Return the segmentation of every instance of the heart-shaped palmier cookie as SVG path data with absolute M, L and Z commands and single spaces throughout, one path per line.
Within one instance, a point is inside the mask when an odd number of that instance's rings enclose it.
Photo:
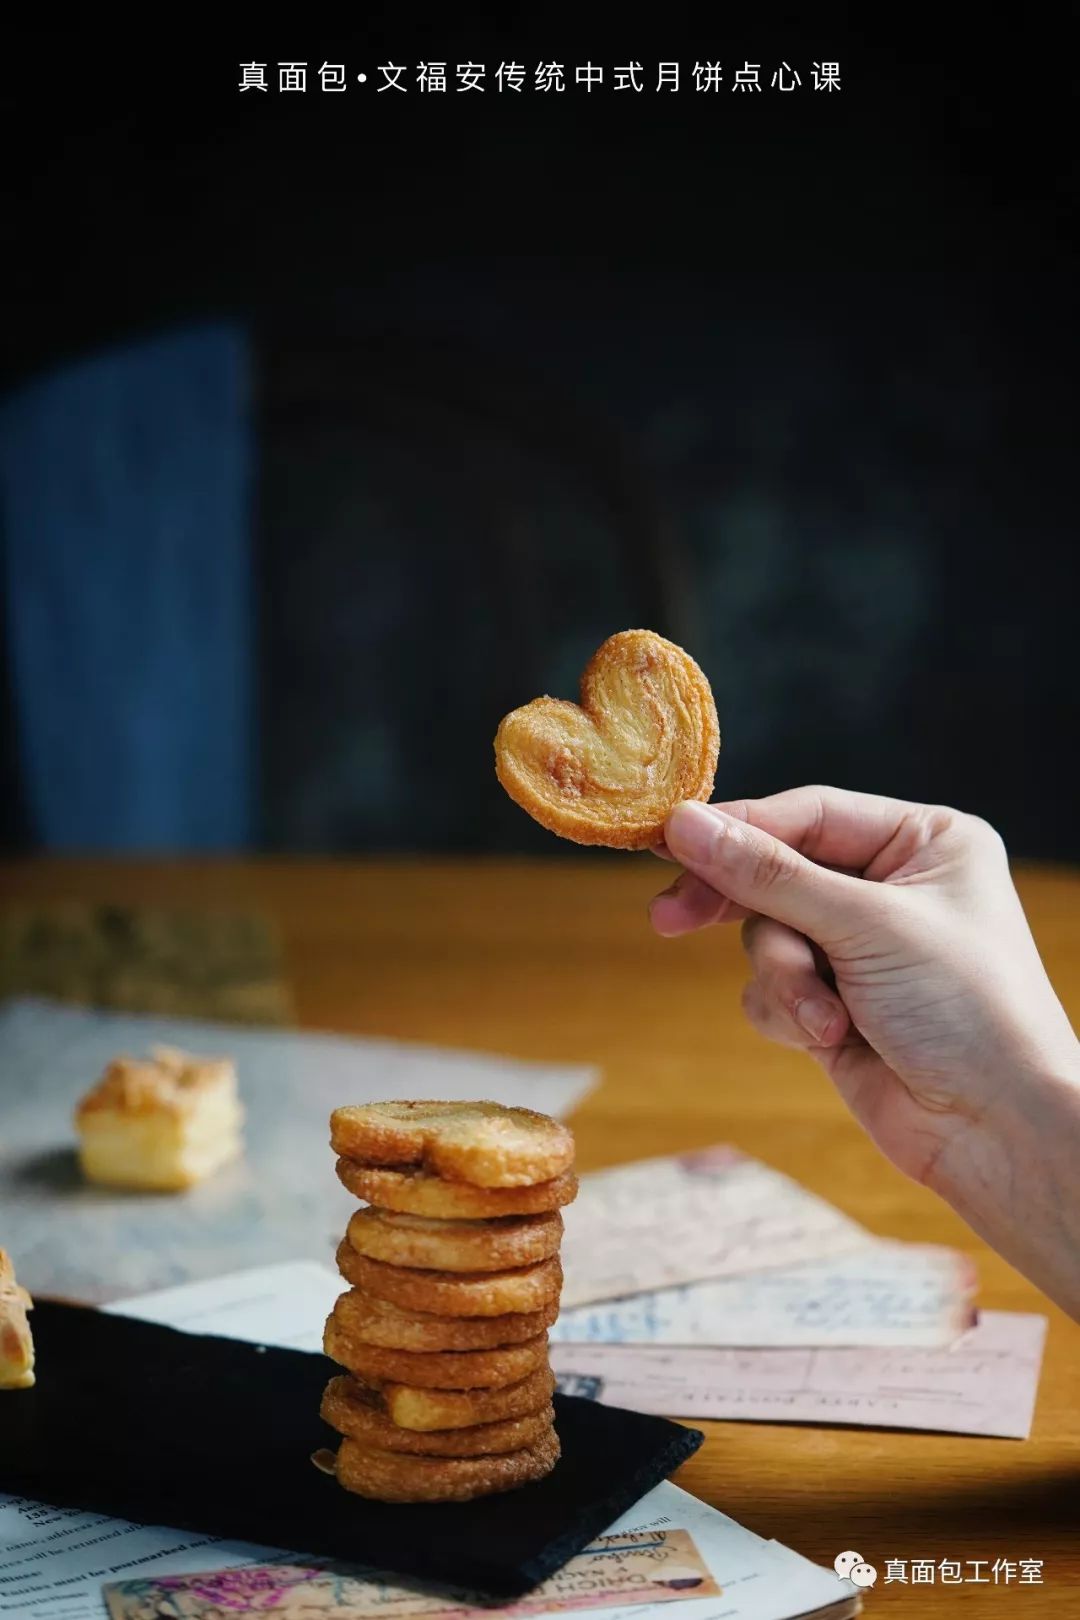
M 716 711 L 709 683 L 695 661 L 680 647 L 647 630 L 627 630 L 608 638 L 591 658 L 582 676 L 578 703 L 542 696 L 505 716 L 495 738 L 496 772 L 508 795 L 546 829 L 576 843 L 637 850 L 651 847 L 662 839 L 664 821 L 677 802 L 709 799 L 713 786 L 720 742 Z

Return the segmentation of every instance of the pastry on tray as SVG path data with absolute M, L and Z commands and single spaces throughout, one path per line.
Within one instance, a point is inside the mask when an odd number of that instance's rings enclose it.
M 347 1339 L 332 1320 L 325 1330 L 324 1346 L 332 1358 L 362 1380 L 400 1382 L 417 1388 L 466 1390 L 501 1388 L 520 1381 L 548 1363 L 548 1336 L 545 1332 L 523 1341 L 500 1346 L 456 1351 L 412 1351 L 373 1345 L 357 1338 Z
M 111 1062 L 99 1082 L 79 1103 L 75 1115 L 81 1166 L 88 1179 L 111 1187 L 177 1191 L 198 1183 L 241 1154 L 243 1110 L 239 1102 L 234 1064 L 226 1059 L 202 1059 L 165 1047 L 156 1047 L 145 1060 L 120 1057 Z
M 551 1426 L 540 1439 L 516 1452 L 496 1452 L 492 1455 L 448 1456 L 409 1456 L 401 1452 L 378 1452 L 356 1440 L 342 1439 L 334 1466 L 338 1484 L 364 1497 L 374 1497 L 379 1502 L 469 1502 L 474 1497 L 486 1497 L 496 1490 L 514 1490 L 550 1473 L 559 1459 L 559 1438 Z
M 369 1448 L 351 1437 L 342 1440 L 335 1460 L 336 1480 L 347 1490 L 382 1501 L 411 1502 L 463 1501 L 517 1488 L 547 1475 L 553 1470 L 560 1453 L 559 1441 L 552 1426 L 531 1445 L 515 1451 L 452 1457 L 440 1455 L 412 1455 Z
M 574 1152 L 573 1137 L 565 1126 L 551 1118 L 527 1109 L 483 1101 L 402 1101 L 340 1107 L 331 1116 L 331 1147 L 340 1155 L 365 1167 L 420 1166 L 448 1181 L 482 1189 L 520 1188 L 546 1184 L 572 1167 Z
M 355 1439 L 371 1448 L 420 1454 L 459 1456 L 510 1452 L 534 1444 L 550 1430 L 554 1421 L 554 1409 L 550 1402 L 533 1412 L 495 1422 L 475 1424 L 464 1428 L 423 1430 L 403 1428 L 386 1416 L 376 1393 L 348 1376 L 332 1378 L 324 1394 L 321 1410 L 323 1418 L 343 1436 Z
M 463 1429 L 531 1414 L 548 1407 L 555 1389 L 555 1377 L 549 1366 L 545 1365 L 512 1382 L 501 1386 L 466 1389 L 414 1385 L 395 1380 L 374 1380 L 352 1375 L 353 1386 L 359 1388 L 374 1405 L 401 1428 L 425 1431 Z
M 31 1388 L 35 1382 L 34 1366 L 35 1362 L 33 1338 L 27 1314 L 32 1307 L 32 1297 L 17 1281 L 13 1264 L 5 1250 L 0 1249 L 0 1390 Z
M 345 1370 L 326 1387 L 320 1414 L 343 1437 L 336 1453 L 318 1452 L 313 1460 L 350 1492 L 390 1502 L 458 1501 L 519 1488 L 552 1472 L 559 1458 L 547 1331 L 558 1313 L 561 1273 L 562 1207 L 576 1195 L 573 1137 L 566 1127 L 542 1114 L 489 1102 L 414 1101 L 338 1108 L 331 1117 L 331 1143 L 340 1180 L 367 1204 L 353 1215 L 338 1250 L 338 1268 L 351 1287 L 339 1297 L 324 1329 L 324 1351 Z
M 713 788 L 721 739 L 710 682 L 684 649 L 648 630 L 626 630 L 607 639 L 584 668 L 578 703 L 542 696 L 506 715 L 495 737 L 496 773 L 508 796 L 549 831 L 576 843 L 642 851 L 661 842 L 665 820 L 676 804 L 688 800 L 708 800 Z
M 354 1286 L 338 1298 L 332 1315 L 338 1334 L 362 1343 L 399 1350 L 428 1351 L 489 1349 L 523 1342 L 547 1331 L 558 1315 L 558 1298 L 535 1311 L 515 1311 L 494 1315 L 454 1316 L 401 1307 L 365 1292 L 361 1286 Z
M 356 1197 L 383 1210 L 444 1219 L 491 1219 L 503 1216 L 541 1213 L 563 1207 L 574 1200 L 578 1191 L 576 1176 L 569 1170 L 538 1184 L 509 1187 L 477 1187 L 463 1181 L 451 1181 L 415 1165 L 397 1169 L 360 1164 L 348 1158 L 339 1158 L 336 1171 L 344 1186 Z
M 337 1249 L 337 1264 L 342 1277 L 369 1296 L 407 1309 L 456 1318 L 504 1316 L 509 1313 L 544 1311 L 558 1302 L 564 1276 L 558 1255 L 534 1264 L 494 1272 L 446 1273 L 387 1264 L 357 1253 L 347 1237 Z
M 493 1220 L 446 1220 L 389 1212 L 370 1207 L 357 1211 L 348 1224 L 347 1237 L 354 1250 L 373 1259 L 401 1267 L 450 1272 L 501 1271 L 546 1260 L 559 1251 L 564 1224 L 558 1211 L 535 1215 L 499 1217 Z

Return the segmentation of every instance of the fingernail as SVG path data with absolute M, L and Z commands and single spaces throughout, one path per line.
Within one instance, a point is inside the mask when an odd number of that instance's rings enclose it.
M 667 846 L 677 858 L 688 864 L 706 864 L 713 857 L 723 830 L 722 818 L 713 815 L 704 804 L 688 801 L 675 806 L 667 821 L 665 830 Z
M 651 920 L 654 907 L 660 902 L 666 899 L 676 899 L 680 896 L 686 875 L 685 873 L 680 873 L 670 885 L 657 893 L 648 903 L 648 913 Z
M 816 1043 L 821 1043 L 835 1020 L 836 1010 L 833 1004 L 823 999 L 807 998 L 799 1002 L 795 1010 L 797 1021 Z

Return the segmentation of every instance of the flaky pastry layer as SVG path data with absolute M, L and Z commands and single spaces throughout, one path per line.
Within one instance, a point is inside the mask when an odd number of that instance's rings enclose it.
M 494 1389 L 517 1383 L 546 1363 L 549 1348 L 546 1332 L 527 1342 L 501 1347 L 463 1351 L 414 1352 L 369 1344 L 345 1332 L 333 1313 L 325 1324 L 323 1347 L 328 1356 L 355 1375 L 370 1381 L 398 1381 L 420 1388 L 459 1390 Z
M 573 1136 L 565 1126 L 545 1114 L 488 1101 L 439 1101 L 415 1100 L 341 1106 L 331 1114 L 331 1147 L 340 1156 L 366 1165 L 396 1168 L 418 1164 L 445 1178 L 484 1188 L 509 1188 L 547 1182 L 571 1168 L 574 1156 Z
M 390 1265 L 360 1254 L 346 1241 L 337 1250 L 337 1260 L 342 1276 L 355 1287 L 375 1297 L 411 1310 L 453 1317 L 495 1317 L 510 1313 L 541 1311 L 558 1301 L 562 1283 L 562 1267 L 557 1255 L 536 1264 L 501 1272 L 451 1274 Z
M 334 1466 L 338 1483 L 346 1489 L 369 1498 L 389 1502 L 440 1502 L 463 1501 L 520 1487 L 551 1473 L 561 1453 L 555 1430 L 551 1429 L 531 1446 L 506 1454 L 463 1457 L 410 1456 L 397 1452 L 375 1450 L 354 1439 L 342 1440 Z
M 127 1116 L 163 1112 L 184 1117 L 204 1106 L 210 1097 L 236 1098 L 236 1077 L 233 1062 L 224 1058 L 203 1059 L 166 1047 L 155 1047 L 148 1058 L 139 1060 L 124 1056 L 113 1059 L 96 1085 L 79 1101 L 76 1110 L 76 1121 L 101 1110 Z
M 637 850 L 647 849 L 661 841 L 665 820 L 676 804 L 688 800 L 707 800 L 712 792 L 720 747 L 719 725 L 711 689 L 701 669 L 683 649 L 648 630 L 626 630 L 607 639 L 592 657 L 582 676 L 578 703 L 542 696 L 503 717 L 495 738 L 496 775 L 509 796 L 541 825 L 561 837 L 582 844 Z
M 533 1412 L 549 1403 L 555 1389 L 555 1379 L 550 1367 L 546 1364 L 515 1384 L 493 1389 L 456 1390 L 411 1386 L 395 1381 L 386 1382 L 357 1378 L 355 1382 L 372 1390 L 385 1414 L 400 1427 L 427 1431 L 432 1430 L 469 1427 L 477 1424 L 504 1420 Z
M 238 1097 L 234 1065 L 226 1059 L 201 1060 L 169 1048 L 155 1048 L 147 1061 L 120 1057 L 110 1064 L 99 1082 L 77 1107 L 75 1116 L 82 1170 L 89 1180 L 111 1187 L 178 1192 L 198 1183 L 243 1153 L 241 1130 L 244 1113 Z
M 331 1378 L 324 1393 L 320 1413 L 324 1421 L 341 1434 L 376 1449 L 427 1455 L 456 1457 L 499 1454 L 517 1450 L 535 1443 L 553 1426 L 554 1410 L 550 1402 L 535 1412 L 493 1423 L 479 1424 L 464 1428 L 428 1431 L 404 1429 L 393 1423 L 381 1410 L 373 1393 L 347 1375 Z
M 343 1334 L 360 1342 L 392 1349 L 424 1352 L 490 1349 L 523 1342 L 547 1331 L 558 1315 L 558 1299 L 535 1311 L 488 1316 L 456 1317 L 402 1308 L 354 1287 L 339 1296 L 332 1312 Z M 353 1253 L 346 1242 L 343 1247 Z
M 347 1230 L 348 1241 L 360 1253 L 394 1266 L 448 1272 L 495 1272 L 539 1262 L 558 1252 L 563 1232 L 563 1220 L 559 1211 L 484 1221 L 446 1221 L 364 1207 L 351 1216 Z
M 32 1308 L 33 1302 L 27 1290 L 18 1284 L 13 1263 L 6 1251 L 0 1248 L 0 1390 L 32 1388 L 35 1383 L 35 1350 L 27 1313 Z
M 477 1187 L 461 1181 L 451 1181 L 418 1167 L 390 1168 L 361 1164 L 347 1158 L 338 1158 L 336 1172 L 343 1185 L 357 1197 L 374 1206 L 392 1211 L 442 1219 L 486 1219 L 547 1212 L 566 1206 L 576 1198 L 578 1188 L 577 1177 L 568 1170 L 548 1181 L 517 1187 Z

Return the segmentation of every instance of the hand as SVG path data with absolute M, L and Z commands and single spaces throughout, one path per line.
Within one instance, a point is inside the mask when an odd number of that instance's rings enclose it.
M 1013 1154 L 1007 1174 L 1039 1176 L 1065 1105 L 1080 1137 L 1080 1047 L 1043 968 L 1014 887 L 1001 838 L 984 822 L 961 812 L 822 787 L 805 787 L 756 801 L 678 805 L 667 822 L 663 850 L 686 867 L 682 878 L 651 903 L 651 920 L 656 931 L 669 937 L 722 921 L 741 920 L 752 976 L 744 996 L 745 1011 L 762 1034 L 807 1051 L 822 1065 L 859 1121 L 891 1161 L 915 1179 L 935 1187 L 986 1232 L 974 1186 L 1003 1174 L 1003 1155 Z M 1032 1162 L 1012 1162 L 1026 1141 Z

